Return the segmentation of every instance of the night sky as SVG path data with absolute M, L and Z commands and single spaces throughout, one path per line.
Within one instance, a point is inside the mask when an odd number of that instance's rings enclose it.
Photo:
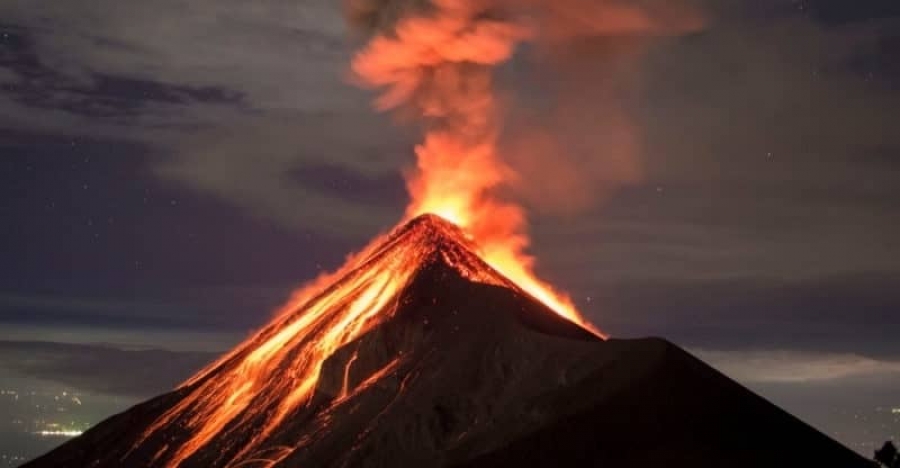
M 411 165 L 418 133 L 370 110 L 371 95 L 348 84 L 347 65 L 353 49 L 337 0 L 169 0 L 144 3 L 103 0 L 92 2 L 0 2 L 0 358 L 0 387 L 59 384 L 132 402 L 165 390 L 268 320 L 292 289 L 321 272 L 340 266 L 344 256 L 399 220 L 407 200 L 401 170 Z M 730 375 L 856 449 L 866 451 L 861 441 L 900 438 L 900 428 L 853 422 L 856 412 L 900 405 L 900 4 L 895 0 L 709 0 L 702 8 L 709 20 L 705 30 L 653 44 L 639 68 L 640 91 L 623 101 L 640 134 L 640 177 L 575 210 L 547 212 L 537 201 L 531 215 L 539 273 L 572 296 L 588 318 L 616 337 L 661 335 L 698 354 Z M 507 89 L 524 93 L 537 89 L 525 51 L 502 72 Z M 571 137 L 590 147 L 603 147 L 587 124 Z M 587 95 L 581 106 L 603 108 L 604 102 Z M 135 365 L 143 369 L 123 382 L 122 375 Z

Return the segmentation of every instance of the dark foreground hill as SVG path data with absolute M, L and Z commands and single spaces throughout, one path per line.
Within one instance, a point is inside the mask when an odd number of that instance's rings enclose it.
M 265 367 L 266 376 L 247 364 L 257 358 L 268 337 L 301 319 L 302 314 L 275 322 L 239 349 L 182 387 L 112 417 L 77 438 L 25 466 L 30 468 L 179 466 L 186 467 L 613 467 L 682 468 L 872 467 L 865 459 L 757 396 L 667 341 L 659 339 L 604 340 L 555 314 L 480 261 L 454 227 L 435 217 L 422 217 L 393 233 L 358 269 L 414 267 L 385 307 L 382 318 L 330 354 L 322 364 L 308 399 L 271 425 L 290 389 L 304 382 L 293 367 L 311 342 L 299 340 L 286 345 L 278 366 Z M 206 405 L 218 382 L 252 370 L 256 382 L 269 382 L 244 401 L 240 392 L 215 404 L 216 414 L 228 414 L 228 422 L 198 442 L 197 434 L 208 426 Z M 353 307 L 330 296 L 341 287 L 323 293 L 329 307 Z M 367 289 L 353 290 L 354 297 L 365 296 Z

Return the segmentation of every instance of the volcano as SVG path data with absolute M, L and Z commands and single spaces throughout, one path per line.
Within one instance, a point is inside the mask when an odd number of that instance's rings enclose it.
M 304 296 L 255 335 L 173 391 L 107 419 L 75 439 L 24 466 L 32 468 L 97 467 L 539 467 L 586 466 L 609 467 L 871 467 L 866 460 L 734 382 L 667 341 L 655 338 L 631 340 L 603 339 L 597 333 L 556 313 L 485 263 L 467 236 L 456 226 L 431 214 L 407 222 L 352 261 L 353 266 L 324 289 Z

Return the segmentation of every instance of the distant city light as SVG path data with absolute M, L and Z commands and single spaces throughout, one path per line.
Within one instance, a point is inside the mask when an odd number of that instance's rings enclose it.
M 896 408 L 892 408 L 891 412 L 893 413 L 891 414 L 900 414 L 900 407 Z
M 75 437 L 81 435 L 84 431 L 72 430 L 45 430 L 39 431 L 34 433 L 43 436 L 56 436 Z

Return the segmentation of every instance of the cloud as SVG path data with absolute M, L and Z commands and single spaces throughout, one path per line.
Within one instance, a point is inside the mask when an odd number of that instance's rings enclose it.
M 0 16 L 15 26 L 12 57 L 0 61 L 2 76 L 31 83 L 0 94 L 0 106 L 17 119 L 0 121 L 3 127 L 68 134 L 87 133 L 96 137 L 138 140 L 153 150 L 156 175 L 221 199 L 267 221 L 351 238 L 376 231 L 400 214 L 390 199 L 378 205 L 349 201 L 336 194 L 301 184 L 292 175 L 325 164 L 344 170 L 351 179 L 380 181 L 388 190 L 395 181 L 386 179 L 411 160 L 413 143 L 388 122 L 370 112 L 366 95 L 344 82 L 350 52 L 339 4 L 322 0 L 303 2 L 268 0 L 258 2 L 169 0 L 151 7 L 122 7 L 115 2 L 103 1 L 79 6 L 40 1 L 25 8 L 14 4 L 0 5 Z M 120 89 L 128 94 L 114 100 L 110 93 Z M 25 98 L 31 95 L 41 96 L 40 102 Z
M 235 204 L 257 217 L 292 227 L 319 231 L 338 237 L 355 238 L 361 233 L 374 234 L 399 218 L 402 192 L 394 189 L 403 186 L 398 169 L 409 162 L 411 143 L 384 128 L 385 124 L 368 115 L 322 113 L 318 114 L 271 114 L 201 131 L 179 139 L 176 144 L 178 156 L 157 164 L 155 171 L 161 177 L 177 181 Z M 342 187 L 333 189 L 302 179 L 302 173 L 330 167 L 329 179 L 344 182 Z M 356 196 L 361 186 L 376 186 L 374 196 L 363 200 Z
M 583 271 L 583 262 L 617 271 L 704 276 L 770 274 L 791 278 L 817 274 L 892 268 L 884 252 L 896 249 L 900 223 L 890 201 L 899 196 L 896 171 L 888 170 L 900 148 L 892 124 L 900 104 L 893 68 L 875 60 L 896 34 L 896 18 L 835 25 L 807 17 L 778 2 L 707 2 L 708 26 L 703 33 L 654 45 L 632 78 L 640 92 L 619 96 L 621 111 L 632 116 L 640 165 L 619 164 L 615 154 L 632 143 L 591 124 L 609 104 L 602 94 L 586 93 L 570 111 L 517 117 L 568 129 L 556 150 L 562 159 L 586 163 L 592 173 L 606 173 L 592 184 L 534 184 L 526 193 L 531 204 L 544 209 L 570 188 L 574 208 L 590 207 L 596 194 L 609 198 L 605 205 L 562 222 L 542 217 L 549 242 L 536 244 L 545 259 L 569 259 L 548 267 Z M 414 139 L 368 109 L 369 96 L 343 82 L 354 43 L 347 40 L 339 3 L 323 0 L 202 1 L 168 0 L 149 6 L 128 6 L 106 0 L 78 5 L 47 1 L 0 4 L 0 17 L 31 39 L 36 63 L 75 90 L 91 90 L 102 103 L 101 76 L 157 84 L 165 89 L 214 90 L 241 99 L 235 102 L 168 102 L 142 98 L 137 114 L 89 118 L 64 108 L 28 105 L 8 92 L 0 92 L 0 109 L 16 118 L 1 124 L 57 133 L 86 133 L 137 140 L 156 149 L 156 175 L 219 198 L 269 222 L 360 238 L 394 220 L 404 200 L 395 195 L 373 198 L 367 204 L 292 178 L 326 164 L 368 184 L 381 184 L 387 194 L 397 182 L 389 177 L 411 162 Z M 530 70 L 519 62 L 505 70 L 503 82 L 517 98 L 542 95 L 548 84 L 565 89 L 573 74 L 543 76 L 536 87 Z M 605 57 L 575 51 L 570 63 L 582 63 L 575 89 L 590 89 L 591 80 L 606 69 Z M 0 67 L 3 82 L 21 80 L 5 62 Z M 617 180 L 637 181 L 632 189 L 612 192 Z M 522 149 L 513 159 L 527 163 L 530 154 Z M 587 254 L 566 247 L 593 245 Z
M 900 215 L 893 206 L 900 193 L 900 134 L 892 129 L 900 108 L 900 77 L 895 68 L 878 61 L 898 53 L 898 19 L 828 26 L 800 14 L 766 11 L 764 7 L 742 2 L 730 2 L 715 9 L 707 31 L 680 41 L 669 41 L 651 49 L 639 75 L 641 92 L 629 102 L 628 112 L 635 112 L 644 181 L 614 193 L 603 206 L 588 213 L 538 224 L 535 244 L 548 271 L 583 272 L 585 281 L 615 278 L 714 278 L 762 277 L 795 280 L 865 271 L 896 271 L 900 242 Z M 587 131 L 568 139 L 572 146 L 603 139 Z M 601 105 L 597 100 L 587 100 L 582 106 Z
M 813 353 L 800 351 L 782 350 L 742 351 L 720 351 L 699 349 L 692 351 L 699 357 L 731 377 L 743 382 L 754 383 L 789 383 L 796 384 L 846 380 L 866 378 L 900 377 L 900 360 L 884 360 L 851 353 Z
M 35 38 L 40 63 L 74 80 L 90 84 L 98 73 L 190 87 L 211 87 L 243 91 L 253 107 L 306 109 L 339 108 L 348 101 L 330 92 L 343 88 L 334 75 L 340 73 L 345 62 L 342 20 L 339 9 L 325 1 L 296 2 L 273 0 L 255 2 L 166 0 L 152 5 L 135 5 L 124 7 L 115 1 L 104 0 L 80 5 L 41 1 L 24 4 L 4 4 L 0 9 L 4 21 L 36 31 Z
M 202 308 L 186 304 L 175 297 L 169 297 L 164 300 L 146 298 L 138 299 L 122 299 L 111 297 L 70 297 L 57 295 L 21 294 L 0 292 L 0 319 L 10 323 L 27 324 L 31 323 L 54 324 L 66 324 L 72 326 L 121 327 L 125 322 L 132 327 L 145 327 L 155 329 L 186 329 L 210 326 L 214 324 L 227 327 L 219 315 L 214 316 Z
M 0 309 L 7 310 L 23 309 L 28 310 L 68 310 L 80 312 L 91 311 L 99 315 L 109 314 L 126 309 L 136 316 L 146 315 L 155 317 L 159 315 L 160 310 L 173 308 L 175 306 L 164 304 L 150 304 L 136 301 L 101 299 L 69 298 L 65 297 L 24 295 L 9 293 L 0 293 L 0 301 L 2 305 Z M 176 313 L 185 311 L 175 309 Z
M 186 332 L 212 329 L 224 332 L 242 331 L 261 325 L 287 298 L 297 283 L 293 281 L 284 284 L 268 285 L 196 285 L 171 289 L 167 291 L 146 292 L 141 297 L 89 296 L 69 296 L 58 294 L 23 294 L 0 291 L 0 321 L 7 323 L 0 337 L 16 338 L 16 326 L 61 326 L 86 331 L 88 336 L 92 336 L 91 329 L 97 332 L 112 329 L 141 329 L 154 336 L 172 334 L 172 341 Z
M 686 348 L 718 350 L 785 349 L 818 354 L 825 353 L 856 354 L 889 361 L 900 355 L 900 343 L 897 339 L 900 317 L 896 313 L 900 304 L 898 275 L 866 274 L 791 281 L 775 278 L 747 278 L 715 279 L 675 278 L 651 280 L 623 279 L 585 280 L 572 290 L 581 310 L 604 330 L 619 338 L 662 336 Z
M 213 354 L 197 352 L 177 352 L 154 349 L 122 349 L 107 345 L 94 345 L 42 342 L 0 341 L 0 368 L 11 374 L 60 383 L 80 390 L 107 394 L 146 397 L 156 395 L 171 389 L 214 358 Z

